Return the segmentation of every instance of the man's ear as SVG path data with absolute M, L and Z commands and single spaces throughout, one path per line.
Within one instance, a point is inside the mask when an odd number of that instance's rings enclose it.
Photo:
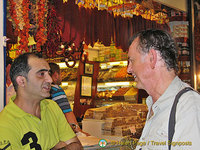
M 6 68 L 6 73 L 9 73 L 10 72 L 11 64 L 8 64 Z
M 6 68 L 8 68 L 10 71 L 11 65 L 12 64 L 8 64 Z
M 26 78 L 22 76 L 17 76 L 16 81 L 18 85 L 19 86 L 24 87 L 26 82 Z
M 59 74 L 55 71 L 53 75 L 53 77 L 57 80 L 59 75 L 57 75 Z
M 156 50 L 152 49 L 149 50 L 149 51 L 150 65 L 152 69 L 154 69 L 157 61 L 157 54 Z

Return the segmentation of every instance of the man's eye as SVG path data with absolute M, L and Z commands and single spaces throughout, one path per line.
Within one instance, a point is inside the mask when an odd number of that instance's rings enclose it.
M 128 64 L 133 63 L 133 61 L 134 60 L 130 59 L 128 60 Z
M 44 72 L 40 72 L 39 74 L 40 76 L 44 76 Z

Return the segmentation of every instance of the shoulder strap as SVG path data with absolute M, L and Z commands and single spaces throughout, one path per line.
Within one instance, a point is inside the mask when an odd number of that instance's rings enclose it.
M 175 127 L 176 119 L 175 120 L 176 112 L 176 107 L 180 97 L 181 97 L 181 95 L 188 91 L 193 90 L 191 87 L 187 87 L 183 89 L 176 95 L 172 108 L 171 109 L 169 120 L 168 131 L 168 142 L 170 142 L 168 145 L 168 149 L 171 150 L 171 144 L 173 136 L 175 131 Z

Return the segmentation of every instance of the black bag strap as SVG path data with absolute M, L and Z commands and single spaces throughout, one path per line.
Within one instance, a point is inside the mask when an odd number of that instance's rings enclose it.
M 176 119 L 175 120 L 176 112 L 176 107 L 179 100 L 179 99 L 182 95 L 183 94 L 188 91 L 193 90 L 191 87 L 187 87 L 183 89 L 176 95 L 172 108 L 171 109 L 169 120 L 168 131 L 168 142 L 171 142 L 169 143 L 168 144 L 168 149 L 171 150 L 171 144 L 173 136 L 175 131 L 175 127 Z

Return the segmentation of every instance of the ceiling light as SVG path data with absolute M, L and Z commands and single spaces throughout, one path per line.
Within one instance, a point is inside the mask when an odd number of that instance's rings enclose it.
M 68 82 L 63 82 L 62 81 L 61 86 L 68 86 Z

